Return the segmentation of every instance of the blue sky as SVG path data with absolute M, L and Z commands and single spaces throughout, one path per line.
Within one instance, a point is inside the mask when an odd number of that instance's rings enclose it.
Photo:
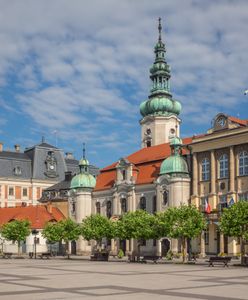
M 237 0 L 233 1 L 159 0 L 90 0 L 44 0 L 40 1 L 26 0 L 0 0 L 0 133 L 0 140 L 4 142 L 4 149 L 13 149 L 13 144 L 19 144 L 23 148 L 39 143 L 43 134 L 49 143 L 56 144 L 66 152 L 71 150 L 78 159 L 82 154 L 82 143 L 86 141 L 87 155 L 92 163 L 102 167 L 140 148 L 139 104 L 149 95 L 149 69 L 154 59 L 153 48 L 157 39 L 157 18 L 162 17 L 163 39 L 167 48 L 167 61 L 172 68 L 171 88 L 174 98 L 183 103 L 181 132 L 182 137 L 204 132 L 208 129 L 214 116 L 219 112 L 248 119 L 248 97 L 242 94 L 248 87 L 248 38 L 248 1 Z

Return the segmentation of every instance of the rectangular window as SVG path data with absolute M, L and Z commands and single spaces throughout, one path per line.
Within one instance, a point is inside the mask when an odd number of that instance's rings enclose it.
M 9 187 L 8 194 L 10 196 L 14 196 L 14 187 Z
M 155 239 L 153 239 L 153 245 L 155 248 L 157 244 L 157 240 Z
M 238 194 L 239 198 L 239 201 L 248 201 L 248 192 L 244 192 L 246 193 L 240 193 Z
M 208 245 L 209 243 L 209 229 L 208 226 L 204 232 L 205 244 Z
M 200 210 L 201 212 L 205 212 L 206 201 L 207 202 L 208 202 L 208 198 L 206 195 L 205 197 L 201 197 L 201 201 Z
M 219 210 L 222 212 L 224 208 L 227 208 L 228 206 L 227 200 L 227 196 L 226 195 L 223 195 L 219 196 Z
M 28 195 L 28 191 L 27 188 L 23 188 L 22 192 L 22 196 L 25 197 L 29 196 Z

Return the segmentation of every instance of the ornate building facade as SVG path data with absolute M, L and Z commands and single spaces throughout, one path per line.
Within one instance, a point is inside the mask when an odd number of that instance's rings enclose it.
M 43 139 L 41 143 L 29 148 L 27 148 L 22 152 L 19 145 L 15 145 L 15 149 L 12 151 L 3 149 L 3 143 L 0 144 L 0 207 L 7 207 L 33 205 L 37 204 L 42 195 L 43 191 L 47 188 L 63 180 L 65 176 L 65 172 L 69 171 L 75 175 L 78 171 L 78 161 L 74 159 L 71 153 L 64 154 L 62 150 L 47 143 Z
M 231 255 L 235 255 L 240 252 L 239 241 L 234 238 L 227 238 L 220 233 L 219 222 L 223 208 L 242 199 L 248 200 L 248 120 L 242 120 L 219 113 L 214 119 L 214 125 L 206 134 L 180 139 L 180 118 L 181 104 L 173 98 L 170 89 L 170 68 L 166 61 L 166 49 L 161 37 L 161 24 L 159 19 L 159 37 L 154 49 L 155 57 L 154 63 L 150 70 L 150 77 L 152 85 L 148 99 L 140 104 L 140 112 L 143 117 L 140 121 L 141 129 L 141 149 L 101 170 L 97 178 L 96 185 L 91 193 L 87 197 L 87 201 L 80 201 L 81 205 L 87 205 L 87 215 L 94 214 L 101 214 L 111 218 L 117 217 L 128 211 L 143 209 L 151 213 L 165 210 L 171 206 L 178 206 L 182 204 L 194 204 L 205 214 L 208 224 L 207 228 L 198 239 L 191 242 L 193 252 L 200 253 L 203 257 L 207 254 L 227 253 Z M 181 252 L 180 241 L 172 240 L 165 237 L 161 240 L 150 240 L 145 242 L 141 249 L 142 254 L 150 254 L 163 255 L 170 249 L 174 252 Z M 115 255 L 120 247 L 127 253 L 133 252 L 136 246 L 134 241 L 119 241 L 113 240 L 105 242 L 110 251 Z M 81 186 L 78 193 L 74 186 L 75 198 L 79 197 L 85 187 Z M 89 193 L 89 188 L 86 184 L 85 189 Z M 207 203 L 208 213 L 204 212 Z M 81 252 L 86 251 L 84 246 Z

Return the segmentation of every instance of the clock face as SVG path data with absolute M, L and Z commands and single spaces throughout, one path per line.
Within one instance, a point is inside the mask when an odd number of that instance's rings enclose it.
M 218 119 L 217 122 L 219 125 L 219 126 L 223 127 L 225 124 L 225 118 L 222 117 Z
M 54 166 L 52 165 L 51 165 L 48 167 L 52 170 L 54 170 Z

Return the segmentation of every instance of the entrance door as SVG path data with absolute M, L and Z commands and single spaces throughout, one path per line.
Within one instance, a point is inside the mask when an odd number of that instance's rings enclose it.
M 167 254 L 170 249 L 170 241 L 167 239 L 163 239 L 161 242 L 161 252 L 162 256 L 166 256 Z
M 76 255 L 76 241 L 75 240 L 71 242 L 71 253 L 72 255 Z
M 120 240 L 120 250 L 121 248 L 125 256 L 126 248 L 126 240 Z

